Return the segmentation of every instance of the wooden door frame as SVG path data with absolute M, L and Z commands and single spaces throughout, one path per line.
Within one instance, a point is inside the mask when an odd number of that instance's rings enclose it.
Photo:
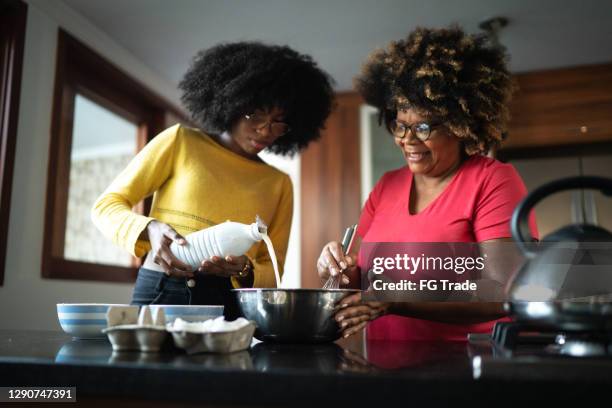
M 0 50 L 0 110 L 0 286 L 3 285 L 8 239 L 8 231 L 10 216 L 10 208 L 18 122 L 25 36 L 27 13 L 27 4 L 20 0 L 14 0 L 3 5 L 2 14 L 0 20 L 4 46 Z
M 357 223 L 361 210 L 361 180 L 360 123 L 360 109 L 364 102 L 356 92 L 337 93 L 337 105 L 327 121 L 325 130 L 320 140 L 311 144 L 301 155 L 301 286 L 307 288 L 321 287 L 316 271 L 316 263 L 322 248 L 329 241 L 342 239 L 341 235 L 347 226 Z

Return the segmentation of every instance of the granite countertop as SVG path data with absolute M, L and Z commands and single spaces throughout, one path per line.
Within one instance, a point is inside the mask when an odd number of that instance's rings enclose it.
M 612 381 L 608 378 L 550 378 L 533 376 L 533 367 L 516 371 L 508 378 L 474 378 L 472 363 L 477 354 L 489 359 L 490 350 L 459 342 L 393 342 L 352 340 L 322 345 L 289 345 L 262 343 L 253 345 L 250 350 L 224 355 L 205 354 L 187 355 L 174 350 L 162 353 L 113 352 L 107 340 L 76 340 L 61 332 L 0 330 L 0 386 L 77 386 L 77 397 L 94 397 L 138 399 L 152 399 L 158 401 L 187 401 L 258 406 L 281 405 L 303 406 L 324 401 L 378 406 L 381 402 L 402 401 L 444 406 L 462 402 L 470 404 L 493 403 L 549 402 L 556 400 L 567 402 L 568 398 L 591 397 L 606 390 L 600 384 Z

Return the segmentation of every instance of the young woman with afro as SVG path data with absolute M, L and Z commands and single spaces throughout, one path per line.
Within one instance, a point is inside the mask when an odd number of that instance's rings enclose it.
M 280 155 L 292 155 L 318 138 L 333 105 L 333 92 L 330 78 L 311 58 L 285 46 L 268 45 L 256 42 L 239 42 L 219 45 L 198 53 L 181 82 L 182 100 L 198 127 L 172 126 L 152 139 L 97 200 L 92 210 L 92 219 L 105 236 L 137 257 L 147 256 L 139 272 L 132 299 L 133 304 L 220 304 L 226 306 L 226 316 L 234 317 L 238 314 L 229 289 L 240 287 L 275 287 L 275 280 L 270 257 L 263 242 L 255 245 L 246 255 L 205 260 L 195 272 L 174 257 L 169 248 L 173 241 L 184 245 L 184 235 L 230 220 L 250 224 L 258 214 L 266 223 L 281 267 L 284 263 L 292 216 L 293 198 L 291 181 L 287 175 L 264 162 L 258 155 L 264 149 Z M 153 198 L 151 212 L 146 216 L 134 213 L 131 207 L 150 194 Z

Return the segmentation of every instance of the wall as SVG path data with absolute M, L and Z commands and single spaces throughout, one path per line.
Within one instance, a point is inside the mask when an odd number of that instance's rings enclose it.
M 279 156 L 263 152 L 260 155 L 264 161 L 289 175 L 293 183 L 294 201 L 293 215 L 288 250 L 286 256 L 284 273 L 282 279 L 282 287 L 289 288 L 297 288 L 301 287 L 301 240 L 300 234 L 301 228 L 300 224 L 301 218 L 301 191 L 300 168 L 300 156 L 298 155 L 292 158 Z

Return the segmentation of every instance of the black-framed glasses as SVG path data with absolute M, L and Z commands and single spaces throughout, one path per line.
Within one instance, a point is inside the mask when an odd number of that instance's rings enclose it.
M 440 123 L 430 123 L 424 122 L 409 124 L 395 120 L 391 122 L 390 130 L 395 138 L 401 139 L 405 138 L 408 130 L 418 139 L 423 142 L 427 141 L 430 138 L 432 130 L 443 125 Z
M 267 116 L 255 113 L 243 115 L 249 125 L 250 126 L 257 131 L 261 130 L 268 126 L 270 127 L 270 131 L 274 137 L 278 137 L 282 136 L 286 134 L 291 130 L 288 124 L 284 122 L 269 120 Z

